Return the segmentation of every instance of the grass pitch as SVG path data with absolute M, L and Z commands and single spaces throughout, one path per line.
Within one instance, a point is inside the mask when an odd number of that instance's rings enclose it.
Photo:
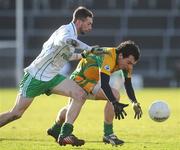
M 88 100 L 85 104 L 77 120 L 74 125 L 74 134 L 80 138 L 84 138 L 86 140 L 86 144 L 81 147 L 75 147 L 69 146 L 61 147 L 50 137 L 46 135 L 46 129 L 50 127 L 55 120 L 58 110 L 67 104 L 67 98 L 65 97 L 54 95 L 48 97 L 46 96 L 40 96 L 36 98 L 28 110 L 27 110 L 22 118 L 5 126 L 0 129 L 0 150 L 55 150 L 64 149 L 71 150 L 69 149 L 94 150 L 108 150 L 112 149 L 131 150 L 176 150 L 180 149 L 180 116 L 179 118 L 180 110 L 180 89 L 145 89 L 136 91 L 136 95 L 143 109 L 143 119 L 137 120 L 132 119 L 134 114 L 130 104 L 126 109 L 128 116 L 123 120 L 114 120 L 114 130 L 117 136 L 124 140 L 125 144 L 122 146 L 115 147 L 102 143 L 103 127 L 103 110 L 105 105 L 105 101 L 92 101 Z M 164 100 L 168 103 L 171 110 L 170 118 L 167 121 L 160 123 L 155 122 L 150 119 L 148 115 L 148 106 L 156 99 Z M 16 89 L 0 89 L 0 113 L 10 109 L 14 104 L 16 93 Z M 122 103 L 130 103 L 127 99 L 126 94 L 122 94 Z

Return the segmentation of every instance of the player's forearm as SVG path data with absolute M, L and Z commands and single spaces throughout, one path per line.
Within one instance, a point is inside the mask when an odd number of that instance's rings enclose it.
M 64 33 L 63 37 L 62 34 L 59 36 L 59 38 L 54 39 L 54 44 L 57 45 L 58 45 L 62 42 L 66 43 L 67 44 L 71 45 L 78 49 L 82 50 L 86 50 L 89 51 L 93 48 L 92 47 L 86 44 L 79 40 L 75 37 L 74 37 L 67 33 Z
M 76 46 L 77 49 L 90 51 L 92 48 L 92 47 L 88 45 L 74 37 L 70 36 L 64 36 L 61 40 L 66 43 L 68 42 L 66 41 L 73 40 L 77 43 Z
M 138 101 L 136 99 L 134 90 L 132 86 L 131 78 L 125 78 L 125 86 L 126 92 L 128 96 L 131 101 L 136 103 Z
M 107 98 L 107 100 L 111 102 L 112 103 L 114 103 L 116 100 L 115 96 L 114 96 L 110 86 L 109 84 L 110 76 L 106 75 L 105 73 L 101 73 L 101 87 L 104 93 Z
M 88 45 L 77 39 L 76 40 L 78 43 L 77 49 L 78 48 L 81 50 L 91 51 L 92 49 L 92 47 Z

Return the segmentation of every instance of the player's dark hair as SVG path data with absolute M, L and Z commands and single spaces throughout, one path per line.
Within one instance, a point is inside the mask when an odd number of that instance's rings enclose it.
M 89 17 L 93 18 L 93 14 L 90 10 L 85 7 L 81 6 L 80 6 L 74 11 L 73 16 L 73 22 L 77 22 L 75 21 L 79 19 L 82 20 L 83 20 L 87 18 L 88 17 Z
M 120 44 L 117 48 L 116 54 L 117 52 L 118 56 L 121 52 L 124 59 L 125 58 L 129 57 L 129 55 L 133 55 L 135 59 L 135 61 L 139 60 L 140 56 L 140 51 L 139 46 L 135 44 L 136 43 L 130 40 L 126 41 L 125 41 Z

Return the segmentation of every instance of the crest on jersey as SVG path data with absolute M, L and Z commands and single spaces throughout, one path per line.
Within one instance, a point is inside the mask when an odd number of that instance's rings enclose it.
M 104 68 L 105 70 L 110 71 L 110 66 L 109 65 L 105 65 Z

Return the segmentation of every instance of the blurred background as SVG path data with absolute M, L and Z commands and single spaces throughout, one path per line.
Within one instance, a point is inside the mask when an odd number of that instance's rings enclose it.
M 136 66 L 134 72 L 134 85 L 142 87 L 180 87 L 180 4 L 180 0 L 0 0 L 0 87 L 16 87 L 23 73 L 22 69 L 30 64 L 40 52 L 42 45 L 56 29 L 63 24 L 68 24 L 71 20 L 74 9 L 81 5 L 86 7 L 93 11 L 95 17 L 94 18 L 93 31 L 84 36 L 79 37 L 79 39 L 90 45 L 111 46 L 117 46 L 121 41 L 128 40 L 133 40 L 140 46 L 142 55 L 140 61 Z M 73 61 L 64 69 L 67 75 L 74 69 L 77 63 L 78 62 Z

